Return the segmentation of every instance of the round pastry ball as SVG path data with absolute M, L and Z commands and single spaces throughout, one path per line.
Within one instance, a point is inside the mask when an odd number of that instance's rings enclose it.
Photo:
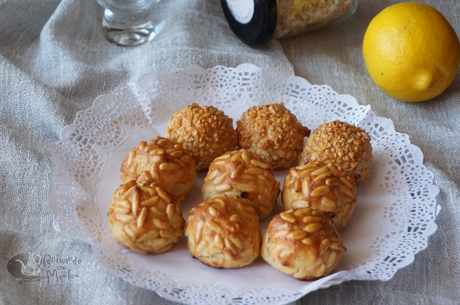
M 304 137 L 309 135 L 309 129 L 298 122 L 297 118 L 286 108 L 283 103 L 276 103 L 259 106 L 253 106 L 243 113 L 240 119 L 237 123 L 238 142 L 241 147 L 249 150 L 259 155 L 266 161 L 272 165 L 274 169 L 280 169 L 289 167 L 293 161 L 297 161 L 302 149 L 304 141 Z
M 188 238 L 188 246 L 192 257 L 198 258 L 202 262 L 207 265 L 216 268 L 239 268 L 250 264 L 256 259 L 259 254 L 261 241 L 261 230 L 259 226 L 259 220 L 253 208 L 243 198 L 222 196 L 206 200 L 191 210 L 188 217 L 185 234 Z
M 207 169 L 210 163 L 217 157 L 228 151 L 235 150 L 237 143 L 237 136 L 233 126 L 233 120 L 224 114 L 224 112 L 212 106 L 202 106 L 194 103 L 174 113 L 173 117 L 169 121 L 166 130 L 166 137 L 180 144 L 190 152 L 196 163 L 196 167 L 197 171 Z
M 365 130 L 348 123 L 339 121 L 333 121 L 333 122 L 322 124 L 311 135 L 308 139 L 305 145 L 298 164 L 305 164 L 311 161 L 327 164 L 331 163 L 339 170 L 345 172 L 356 181 L 362 180 L 369 181 L 369 174 L 372 161 L 372 148 L 370 142 L 370 137 Z
M 184 149 L 181 145 L 174 142 L 169 139 L 157 136 L 155 139 L 147 141 L 141 141 L 137 147 L 131 150 L 122 163 L 120 171 L 122 181 L 126 182 L 139 179 L 141 181 L 146 180 L 154 183 L 163 188 L 172 195 L 175 200 L 181 201 L 186 198 L 194 182 L 196 174 L 196 166 L 194 161 L 188 151 Z
M 277 269 L 288 275 L 300 280 L 315 280 L 327 275 L 336 268 L 346 250 L 327 212 L 305 208 L 297 210 L 289 210 L 276 215 L 271 221 L 263 238 L 261 251 L 261 255 L 265 261 Z
M 258 155 L 247 150 L 243 149 L 225 153 L 213 161 L 209 167 L 208 175 L 205 177 L 204 184 L 202 188 L 203 196 L 203 200 L 223 195 L 232 196 L 239 196 L 248 200 L 261 220 L 269 215 L 276 205 L 277 199 L 280 192 L 280 183 L 276 181 L 272 166 L 265 161 Z
M 282 199 L 285 210 L 298 209 L 308 207 L 316 210 L 320 210 L 333 213 L 333 220 L 338 230 L 345 228 L 354 210 L 357 197 L 356 193 L 357 185 L 349 176 L 344 175 L 331 164 L 326 166 L 311 162 L 307 164 L 291 168 L 284 181 L 284 186 L 282 194 Z
M 167 251 L 182 236 L 185 223 L 180 203 L 176 201 L 160 186 L 153 184 L 137 183 L 133 180 L 120 186 L 118 190 L 114 193 L 109 208 L 109 222 L 112 234 L 118 241 L 123 246 L 139 253 L 146 254 L 147 252 L 154 253 L 161 253 Z

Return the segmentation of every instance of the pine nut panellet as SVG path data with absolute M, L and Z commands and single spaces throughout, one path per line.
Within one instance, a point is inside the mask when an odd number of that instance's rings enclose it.
M 315 280 L 327 275 L 336 268 L 346 250 L 328 213 L 308 208 L 301 208 L 303 209 L 285 211 L 275 216 L 270 223 L 264 235 L 261 250 L 261 255 L 264 260 L 278 270 L 295 278 L 301 280 Z
M 315 210 L 319 210 L 332 213 L 334 222 L 338 230 L 345 228 L 352 215 L 357 198 L 357 185 L 350 177 L 345 175 L 345 173 L 339 172 L 341 176 L 336 176 L 338 171 L 332 164 L 326 165 L 322 165 L 318 163 L 310 162 L 310 163 L 291 168 L 284 181 L 284 187 L 282 193 L 282 199 L 285 210 L 308 207 Z
M 196 174 L 196 165 L 189 152 L 180 145 L 168 139 L 157 136 L 154 140 L 141 141 L 138 146 L 130 151 L 121 166 L 120 172 L 122 181 L 127 182 L 131 180 L 148 181 L 153 182 L 171 194 L 176 200 L 181 201 L 187 197 L 194 182 Z
M 172 245 L 178 241 L 183 232 L 185 221 L 182 215 L 182 209 L 180 203 L 165 191 L 162 187 L 147 181 L 137 182 L 132 180 L 120 186 L 113 196 L 109 206 L 109 222 L 112 234 L 118 241 L 121 245 L 134 251 L 142 254 L 151 253 L 161 253 L 166 251 L 172 247 Z
M 217 158 L 210 164 L 208 173 L 204 181 L 205 182 L 202 188 L 203 196 L 203 200 L 224 195 L 237 197 L 238 196 L 247 199 L 249 204 L 253 207 L 260 219 L 267 217 L 275 207 L 280 190 L 280 183 L 276 181 L 273 168 L 257 154 L 245 149 L 228 152 Z
M 261 231 L 257 215 L 246 199 L 235 197 L 222 196 L 209 199 L 204 201 L 190 211 L 187 222 L 185 234 L 188 239 L 188 246 L 192 257 L 195 257 L 205 264 L 212 267 L 219 268 L 239 268 L 251 264 L 259 255 L 261 240 Z

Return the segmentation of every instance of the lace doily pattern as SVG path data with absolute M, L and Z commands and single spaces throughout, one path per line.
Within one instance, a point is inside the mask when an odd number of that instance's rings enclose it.
M 182 69 L 173 68 L 157 73 L 150 73 L 143 76 L 134 84 L 121 86 L 111 95 L 98 97 L 91 108 L 78 113 L 75 122 L 62 130 L 61 140 L 51 148 L 55 168 L 53 176 L 53 191 L 49 199 L 49 206 L 54 215 L 54 227 L 70 236 L 91 242 L 95 256 L 109 272 L 138 286 L 153 290 L 167 299 L 188 304 L 277 304 L 291 302 L 312 291 L 338 284 L 348 280 L 390 280 L 397 270 L 411 263 L 415 254 L 426 248 L 428 237 L 436 231 L 435 216 L 438 209 L 435 198 L 439 190 L 433 183 L 433 175 L 423 164 L 423 155 L 420 149 L 410 143 L 408 136 L 395 131 L 391 120 L 376 116 L 369 106 L 362 106 L 351 96 L 338 94 L 328 86 L 316 86 L 299 77 L 288 77 L 272 69 L 245 64 L 234 68 L 218 66 L 207 70 L 195 65 Z M 167 123 L 174 112 L 194 102 L 203 105 L 212 105 L 224 111 L 246 108 L 253 105 L 281 102 L 294 113 L 302 124 L 312 129 L 322 123 L 337 120 L 347 121 L 365 129 L 371 135 L 374 154 L 373 170 L 378 174 L 378 192 L 387 199 L 381 210 L 379 227 L 369 249 L 372 255 L 368 260 L 355 264 L 350 268 L 292 290 L 273 287 L 249 288 L 196 283 L 164 272 L 147 268 L 129 256 L 125 256 L 104 225 L 96 202 L 97 192 L 101 182 L 101 173 L 108 164 L 111 154 L 126 141 L 144 130 Z

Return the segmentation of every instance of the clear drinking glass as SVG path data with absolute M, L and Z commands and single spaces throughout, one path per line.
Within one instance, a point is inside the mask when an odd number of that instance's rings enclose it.
M 107 39 L 111 42 L 121 46 L 131 47 L 140 45 L 149 41 L 152 40 L 155 35 L 155 26 L 153 21 L 152 6 L 160 0 L 96 0 L 99 4 L 105 8 L 104 14 L 102 22 L 104 33 Z

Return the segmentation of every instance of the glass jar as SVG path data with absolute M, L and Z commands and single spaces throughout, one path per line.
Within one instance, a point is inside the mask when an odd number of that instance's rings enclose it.
M 358 5 L 359 0 L 221 0 L 221 4 L 226 18 L 232 30 L 238 38 L 248 45 L 256 45 L 267 41 L 272 38 L 276 39 L 293 36 L 322 28 L 330 24 L 344 21 L 353 15 Z

